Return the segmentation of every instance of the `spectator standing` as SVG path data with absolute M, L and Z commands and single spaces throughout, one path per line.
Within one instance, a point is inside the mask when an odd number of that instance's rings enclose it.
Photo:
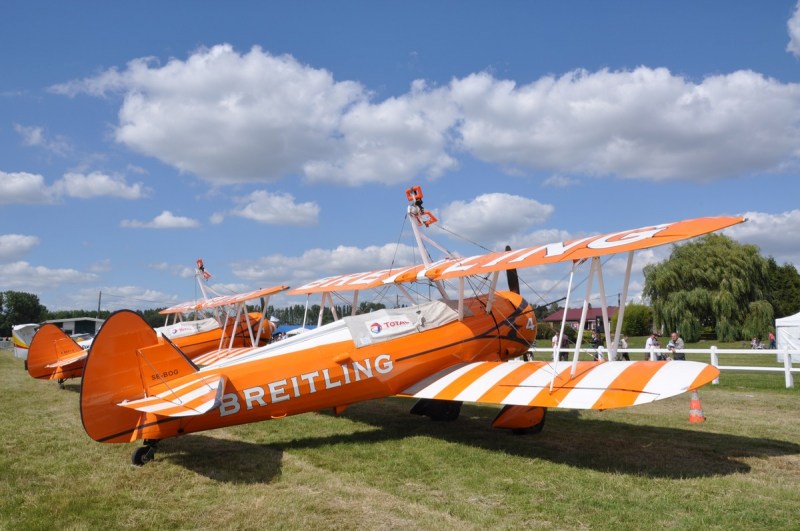
M 561 344 L 561 350 L 558 358 L 562 361 L 568 360 L 568 352 L 570 340 L 565 333 L 561 338 L 560 342 Z
M 619 343 L 619 349 L 622 350 L 621 355 L 622 359 L 627 360 L 625 361 L 630 361 L 629 355 L 626 349 L 628 349 L 628 345 L 627 336 L 623 335 Z M 617 358 L 619 361 L 620 357 L 620 353 L 618 353 Z
M 685 360 L 684 342 L 677 332 L 672 332 L 670 340 L 667 347 L 671 354 L 672 359 L 677 360 Z
M 657 334 L 654 330 L 646 341 L 645 346 L 646 351 L 644 358 L 646 360 L 651 360 L 651 352 L 653 349 L 657 349 L 660 345 L 657 338 Z M 657 353 L 655 359 L 658 359 L 658 355 Z

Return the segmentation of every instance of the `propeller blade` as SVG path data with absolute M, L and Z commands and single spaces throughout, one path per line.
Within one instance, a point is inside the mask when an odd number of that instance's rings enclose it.
M 506 271 L 507 275 L 507 280 L 509 291 L 514 292 L 512 293 L 520 294 L 519 277 L 516 269 L 509 269 Z M 511 248 L 508 244 L 505 248 L 505 251 L 510 251 Z

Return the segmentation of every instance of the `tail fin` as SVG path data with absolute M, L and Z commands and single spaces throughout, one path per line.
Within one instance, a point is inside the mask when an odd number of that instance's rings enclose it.
M 38 324 L 32 323 L 17 325 L 12 325 L 12 339 L 14 347 L 14 353 L 15 357 L 20 358 L 27 359 L 29 347 L 33 337 L 39 326 Z
M 27 368 L 30 375 L 38 379 L 64 379 L 80 377 L 82 373 L 86 351 L 54 324 L 43 324 L 35 334 L 28 350 L 28 357 Z
M 83 374 L 80 403 L 83 426 L 89 437 L 100 442 L 128 442 L 144 438 L 158 438 L 159 424 L 176 420 L 172 418 L 158 417 L 154 414 L 120 406 L 121 403 L 145 398 L 152 387 L 170 380 L 196 372 L 198 368 L 170 342 L 159 340 L 155 331 L 136 313 L 126 310 L 115 312 L 107 319 L 94 341 L 87 357 Z

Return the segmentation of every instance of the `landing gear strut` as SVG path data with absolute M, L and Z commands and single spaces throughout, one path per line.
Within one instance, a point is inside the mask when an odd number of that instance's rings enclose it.
M 131 456 L 131 462 L 133 466 L 140 467 L 153 460 L 159 440 L 145 439 L 144 442 L 144 446 L 136 449 Z

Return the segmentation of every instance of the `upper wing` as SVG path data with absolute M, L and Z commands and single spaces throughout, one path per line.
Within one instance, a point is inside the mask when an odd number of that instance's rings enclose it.
M 415 275 L 424 269 L 424 265 L 413 266 L 395 269 L 388 269 L 350 274 L 332 276 L 310 282 L 304 285 L 289 291 L 288 295 L 308 294 L 312 293 L 370 289 L 388 283 L 394 282 L 395 277 L 402 275 Z
M 693 219 L 584 238 L 575 240 L 519 249 L 513 251 L 497 252 L 460 259 L 445 260 L 416 272 L 412 271 L 399 275 L 394 281 L 399 282 L 406 282 L 425 279 L 439 280 L 561 262 L 579 260 L 655 247 L 695 237 L 712 232 L 746 221 L 743 217 L 720 216 Z
M 434 375 L 403 391 L 400 395 L 434 399 L 555 408 L 594 409 L 603 410 L 647 403 L 677 395 L 707 384 L 719 375 L 719 369 L 703 363 L 690 361 L 651 362 L 645 361 L 616 362 L 578 362 L 575 376 L 571 378 L 572 362 L 479 362 L 459 364 Z
M 205 309 L 209 309 L 226 305 L 231 305 L 256 299 L 286 290 L 289 287 L 281 285 L 238 294 L 219 296 L 206 300 L 202 300 L 186 302 L 164 309 L 159 312 L 161 314 L 188 313 L 187 312 Z
M 612 254 L 644 249 L 681 241 L 719 230 L 746 221 L 741 217 L 720 216 L 693 219 L 607 234 L 593 236 L 571 241 L 554 243 L 511 251 L 490 253 L 467 258 L 443 259 L 428 266 L 416 265 L 407 267 L 333 276 L 314 281 L 289 291 L 289 295 L 367 289 L 386 284 L 427 280 L 440 280 L 567 261 L 579 260 Z

